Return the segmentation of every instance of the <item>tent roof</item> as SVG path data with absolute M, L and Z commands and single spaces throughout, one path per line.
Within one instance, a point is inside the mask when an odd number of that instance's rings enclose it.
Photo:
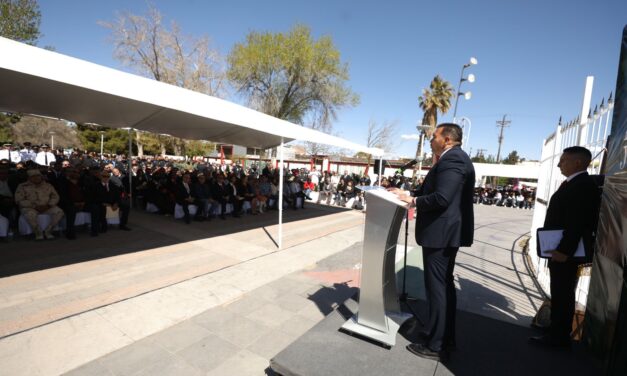
M 379 155 L 383 154 L 383 150 L 368 147 L 282 120 L 225 100 L 102 66 L 0 37 L 0 49 L 2 56 L 0 63 L 0 110 L 49 116 L 81 123 L 91 123 L 114 128 L 130 127 L 141 130 L 189 139 L 201 139 L 261 148 L 269 148 L 292 140 L 309 141 Z

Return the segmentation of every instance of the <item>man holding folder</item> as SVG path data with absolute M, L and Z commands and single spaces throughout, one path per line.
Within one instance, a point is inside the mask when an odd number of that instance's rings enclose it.
M 550 275 L 551 313 L 551 325 L 548 334 L 542 336 L 530 338 L 530 343 L 537 345 L 549 347 L 569 347 L 573 316 L 575 309 L 575 291 L 577 280 L 577 271 L 579 264 L 590 261 L 592 256 L 594 244 L 594 234 L 597 226 L 600 202 L 599 190 L 595 182 L 588 174 L 586 170 L 591 161 L 591 153 L 588 149 L 578 146 L 573 146 L 563 150 L 558 166 L 561 172 L 566 178 L 560 187 L 552 196 L 548 206 L 544 224 L 545 229 L 563 230 L 563 235 L 556 248 L 550 251 L 551 257 L 548 263 Z M 580 242 L 583 242 L 586 256 L 582 258 L 573 257 Z

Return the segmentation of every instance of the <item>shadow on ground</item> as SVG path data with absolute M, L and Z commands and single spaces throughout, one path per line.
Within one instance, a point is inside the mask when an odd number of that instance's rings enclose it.
M 257 216 L 248 215 L 235 219 L 229 216 L 225 221 L 218 219 L 202 222 L 195 222 L 186 226 L 182 220 L 174 220 L 173 217 L 146 213 L 141 211 L 133 210 L 130 216 L 129 226 L 134 230 L 129 232 L 119 231 L 112 225 L 107 233 L 91 238 L 87 229 L 79 229 L 77 240 L 71 241 L 64 238 L 58 238 L 52 241 L 36 242 L 30 237 L 18 237 L 12 241 L 1 243 L 0 262 L 0 278 L 30 272 L 120 255 L 197 240 L 204 239 L 256 229 L 263 228 L 269 238 L 271 236 L 265 228 L 278 225 L 278 211 L 273 211 Z M 343 208 L 317 205 L 310 205 L 304 210 L 284 209 L 283 223 L 305 220 L 351 211 Z
M 383 375 L 510 375 L 515 376 L 540 375 L 600 375 L 601 365 L 577 343 L 570 351 L 538 348 L 528 344 L 528 337 L 539 334 L 536 330 L 463 311 L 457 312 L 457 348 L 446 362 L 440 363 L 415 356 L 405 349 L 406 345 L 416 341 L 420 326 L 415 319 L 408 320 L 401 328 L 396 345 L 389 350 L 358 337 L 349 335 L 339 330 L 346 319 L 357 312 L 357 303 L 351 298 L 330 314 L 321 322 L 273 358 L 270 363 L 271 367 L 265 371 L 267 375 L 299 375 L 320 376 L 332 374 L 348 376 Z M 421 301 L 411 301 L 411 307 L 422 317 L 426 317 L 425 303 Z

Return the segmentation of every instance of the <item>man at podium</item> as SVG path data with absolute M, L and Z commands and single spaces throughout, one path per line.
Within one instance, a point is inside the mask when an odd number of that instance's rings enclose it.
M 474 232 L 473 193 L 475 178 L 474 168 L 468 155 L 461 149 L 462 133 L 461 127 L 452 123 L 444 123 L 437 126 L 430 143 L 436 162 L 431 168 L 415 197 L 408 196 L 407 192 L 392 188 L 400 200 L 409 203 L 417 208 L 417 216 L 415 228 L 416 241 L 422 248 L 423 253 L 424 275 L 429 316 L 420 335 L 421 341 L 407 345 L 407 349 L 418 356 L 439 361 L 448 355 L 448 351 L 455 347 L 456 294 L 453 273 L 456 255 L 460 246 L 468 247 L 472 245 Z

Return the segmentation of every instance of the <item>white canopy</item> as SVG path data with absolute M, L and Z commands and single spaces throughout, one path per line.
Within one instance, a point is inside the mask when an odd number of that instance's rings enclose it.
M 228 101 L 88 62 L 0 37 L 0 110 L 49 116 L 82 123 L 93 123 L 104 126 L 118 128 L 127 127 L 189 139 L 198 139 L 263 148 L 268 148 L 293 140 L 309 141 L 379 155 L 384 154 L 381 149 L 371 148 L 279 119 Z

